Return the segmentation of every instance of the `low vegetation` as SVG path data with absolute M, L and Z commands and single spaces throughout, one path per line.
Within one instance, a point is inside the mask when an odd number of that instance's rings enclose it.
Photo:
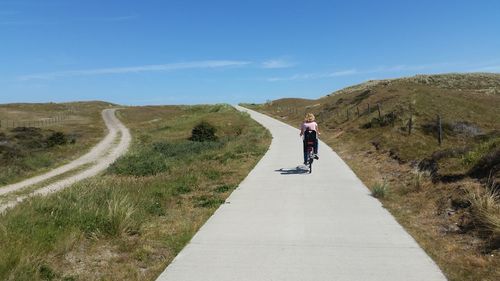
M 106 129 L 101 117 L 101 111 L 112 104 L 101 102 L 80 102 L 78 103 L 64 103 L 58 104 L 54 103 L 42 104 L 6 104 L 0 105 L 0 186 L 6 185 L 49 170 L 72 160 L 83 154 L 103 137 Z
M 375 184 L 372 188 L 371 190 L 372 194 L 373 197 L 378 198 L 384 198 L 388 195 L 389 191 L 389 187 L 387 183 L 387 182 L 383 181 L 385 182 Z
M 245 106 L 268 114 L 298 127 L 306 112 L 314 112 L 322 132 L 322 140 L 328 144 L 343 158 L 385 206 L 435 260 L 450 280 L 458 281 L 473 280 L 500 280 L 500 237 L 497 233 L 500 180 L 500 74 L 448 74 L 444 75 L 423 75 L 407 78 L 389 80 L 371 81 L 341 90 L 316 100 L 289 98 L 272 101 L 259 105 L 250 103 Z M 442 144 L 438 142 L 439 131 L 438 114 L 441 119 Z M 390 188 L 390 197 L 382 186 L 384 180 Z
M 226 105 L 210 106 L 181 106 L 133 107 L 119 111 L 120 118 L 131 130 L 134 140 L 131 150 L 108 169 L 106 173 L 44 198 L 34 198 L 22 203 L 2 216 L 0 220 L 0 280 L 154 280 L 210 216 L 254 166 L 267 149 L 271 139 L 269 133 L 249 117 Z M 194 128 L 202 122 L 212 125 L 215 129 L 216 140 L 200 142 L 190 140 Z

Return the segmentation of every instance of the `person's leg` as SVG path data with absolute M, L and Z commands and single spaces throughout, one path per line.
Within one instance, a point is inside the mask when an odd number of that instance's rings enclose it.
M 304 139 L 303 144 L 303 150 L 304 164 L 306 164 L 307 160 L 307 153 L 306 142 Z
M 314 155 L 315 155 L 314 157 L 315 159 L 319 159 L 318 152 L 318 139 L 316 139 L 314 143 L 313 152 L 314 150 Z

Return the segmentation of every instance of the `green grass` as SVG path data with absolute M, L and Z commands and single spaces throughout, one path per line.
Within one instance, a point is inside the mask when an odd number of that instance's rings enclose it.
M 481 142 L 477 145 L 471 150 L 464 155 L 462 157 L 462 163 L 468 167 L 471 167 L 478 163 L 485 155 L 494 150 L 500 148 L 500 137 L 496 137 L 488 140 L 484 142 Z
M 131 150 L 103 175 L 85 181 L 58 193 L 42 198 L 29 199 L 2 216 L 0 222 L 0 239 L 2 246 L 0 253 L 0 280 L 136 280 L 153 280 L 186 244 L 201 226 L 245 176 L 265 152 L 270 142 L 270 134 L 247 116 L 227 106 L 175 107 L 137 107 L 120 111 L 121 118 L 131 129 L 134 139 Z M 202 120 L 215 124 L 219 141 L 199 143 L 188 141 L 192 128 Z M 152 160 L 168 164 L 164 166 L 134 164 L 150 157 L 154 154 L 158 156 Z

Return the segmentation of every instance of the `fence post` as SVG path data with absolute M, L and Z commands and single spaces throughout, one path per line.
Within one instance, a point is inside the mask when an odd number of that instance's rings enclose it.
M 441 147 L 442 141 L 442 123 L 440 114 L 438 114 L 437 117 L 438 134 L 438 142 Z
M 357 116 L 359 119 L 360 116 L 359 107 L 358 106 L 356 107 L 357 111 Z
M 368 102 L 367 107 L 368 114 L 371 114 L 370 103 L 369 104 Z
M 380 121 L 381 119 L 381 108 L 380 103 L 377 103 L 378 115 Z
M 410 116 L 408 124 L 408 129 L 409 135 L 411 135 L 413 124 L 412 118 L 412 114 L 410 112 Z
M 348 121 L 350 119 L 349 112 L 349 108 L 346 109 L 346 115 Z

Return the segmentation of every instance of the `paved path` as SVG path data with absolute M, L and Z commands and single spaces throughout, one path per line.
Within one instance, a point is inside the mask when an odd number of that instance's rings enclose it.
M 69 163 L 44 174 L 25 180 L 21 182 L 5 186 L 0 188 L 0 195 L 10 193 L 44 181 L 78 168 L 86 164 L 93 163 L 92 166 L 76 174 L 57 181 L 34 191 L 27 195 L 19 196 L 14 200 L 0 206 L 0 213 L 16 205 L 31 196 L 40 195 L 46 195 L 60 190 L 82 180 L 95 175 L 104 170 L 120 156 L 126 152 L 130 144 L 131 138 L 129 131 L 120 121 L 115 115 L 116 109 L 106 109 L 102 111 L 102 116 L 108 129 L 108 133 L 104 139 L 91 149 L 91 151 L 79 158 Z M 116 142 L 119 136 L 118 145 Z
M 252 117 L 271 131 L 273 139 L 270 149 L 248 176 L 208 221 L 160 276 L 157 280 L 186 281 L 329 281 L 376 281 L 423 281 L 446 280 L 437 266 L 384 208 L 377 200 L 371 197 L 369 191 L 344 162 L 324 143 L 320 143 L 319 158 L 312 174 L 300 173 L 294 169 L 301 160 L 301 143 L 298 130 L 264 115 L 249 111 Z

